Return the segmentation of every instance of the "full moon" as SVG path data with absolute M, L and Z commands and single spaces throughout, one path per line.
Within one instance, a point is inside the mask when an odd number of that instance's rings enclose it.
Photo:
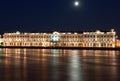
M 74 4 L 75 6 L 79 6 L 79 2 L 77 1 L 75 1 Z

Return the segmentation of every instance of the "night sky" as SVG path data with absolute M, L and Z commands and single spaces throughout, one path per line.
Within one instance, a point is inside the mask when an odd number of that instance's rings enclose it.
M 118 34 L 120 34 L 120 0 L 77 0 L 78 1 L 80 2 L 80 5 L 76 7 L 75 5 L 74 7 L 74 1 L 77 1 L 75 0 L 0 0 L 0 31 L 1 33 L 8 32 L 16 32 L 17 30 L 21 32 L 33 32 L 60 31 L 94 31 L 98 29 L 100 30 L 107 31 L 113 28 L 117 31 Z

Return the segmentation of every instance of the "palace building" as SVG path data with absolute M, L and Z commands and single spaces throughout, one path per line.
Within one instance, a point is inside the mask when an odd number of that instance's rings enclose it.
M 3 39 L 1 35 L 0 36 L 0 45 L 1 47 L 3 43 Z
M 3 46 L 33 46 L 48 47 L 52 46 L 61 47 L 115 47 L 116 45 L 116 38 L 117 40 L 116 31 L 115 33 L 114 29 L 112 29 L 108 32 L 102 32 L 99 30 L 98 30 L 94 32 L 85 32 L 81 33 L 73 32 L 75 33 L 67 32 L 61 32 L 45 33 L 21 33 L 17 31 L 16 33 L 4 33 L 3 36 Z

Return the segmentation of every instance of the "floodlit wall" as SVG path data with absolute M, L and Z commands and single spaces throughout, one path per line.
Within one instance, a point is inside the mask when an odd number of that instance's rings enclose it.
M 90 32 L 76 33 L 69 33 L 71 32 L 65 33 L 67 32 L 63 33 L 59 32 L 47 33 L 22 33 L 18 32 L 14 33 L 4 33 L 3 38 L 3 42 L 4 40 L 3 45 L 6 46 L 38 46 L 47 47 L 52 46 L 69 47 L 115 47 L 116 45 L 116 32 L 112 29 L 108 32 L 102 32 L 98 30 L 94 32 Z

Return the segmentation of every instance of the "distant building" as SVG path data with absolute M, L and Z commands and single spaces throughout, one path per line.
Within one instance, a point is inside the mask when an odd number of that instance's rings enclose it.
M 116 42 L 116 47 L 120 47 L 120 40 L 117 39 Z
M 61 32 L 45 33 L 22 33 L 18 32 L 14 33 L 4 33 L 3 36 L 3 41 L 4 39 L 3 45 L 6 46 L 38 46 L 47 47 L 51 46 L 70 47 L 115 47 L 116 45 L 116 38 L 117 40 L 116 31 L 115 33 L 114 29 L 112 29 L 108 32 L 102 32 L 98 30 L 94 32 L 88 32 L 78 33 L 74 32 L 76 33 L 67 32 L 69 33 L 65 32 L 66 33 Z
M 0 45 L 1 47 L 3 43 L 3 39 L 1 35 L 0 36 Z

